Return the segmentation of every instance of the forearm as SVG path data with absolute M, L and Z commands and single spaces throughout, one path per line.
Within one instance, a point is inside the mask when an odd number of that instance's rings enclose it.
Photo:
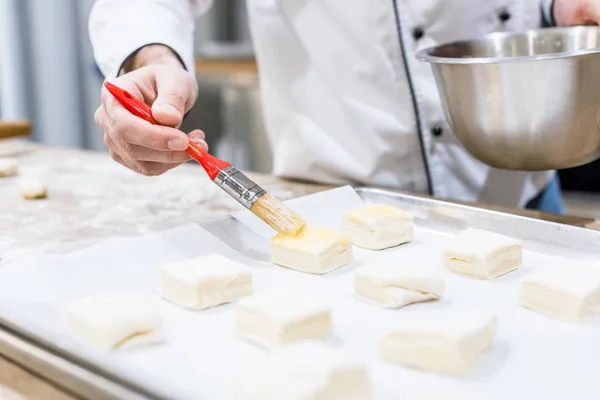
M 121 69 L 127 67 L 126 63 L 136 58 L 131 55 L 146 52 L 141 50 L 150 44 L 161 44 L 171 49 L 183 63 L 188 71 L 193 72 L 194 68 L 193 45 L 194 20 L 199 2 L 209 4 L 208 0 L 198 0 L 194 1 L 184 0 L 96 0 L 89 18 L 89 32 L 96 60 L 103 74 L 107 77 L 116 77 Z

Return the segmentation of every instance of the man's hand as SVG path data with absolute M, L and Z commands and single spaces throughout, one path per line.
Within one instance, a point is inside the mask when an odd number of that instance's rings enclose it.
M 600 0 L 555 0 L 554 7 L 554 15 L 557 25 L 561 26 L 584 25 L 600 25 Z
M 139 173 L 150 176 L 159 175 L 188 160 L 189 156 L 184 152 L 191 140 L 202 148 L 207 150 L 203 132 L 198 130 L 187 135 L 178 129 L 186 112 L 193 106 L 197 96 L 197 88 L 194 79 L 183 67 L 177 57 L 168 47 L 153 45 L 144 48 L 128 61 L 123 68 L 124 74 L 114 80 L 115 84 L 151 105 L 153 117 L 162 125 L 153 125 L 129 113 L 104 87 L 101 96 L 102 104 L 95 113 L 96 123 L 104 129 L 104 140 L 114 160 Z

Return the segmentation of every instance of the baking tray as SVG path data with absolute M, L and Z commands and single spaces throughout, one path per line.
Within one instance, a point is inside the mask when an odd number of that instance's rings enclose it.
M 417 227 L 450 233 L 469 227 L 486 229 L 516 237 L 524 241 L 528 250 L 572 259 L 599 260 L 600 250 L 600 232 L 596 231 L 549 222 L 430 199 L 391 192 L 377 189 L 363 188 L 355 190 L 363 200 L 370 203 L 381 202 L 396 205 L 413 213 Z M 73 353 L 67 352 L 36 333 L 14 324 L 11 320 L 0 317 L 0 353 L 7 358 L 77 396 L 89 399 L 169 399 L 170 397 L 156 393 L 144 385 L 130 381 Z M 209 221 L 201 225 L 209 230 L 218 225 L 225 226 L 232 221 L 228 218 Z

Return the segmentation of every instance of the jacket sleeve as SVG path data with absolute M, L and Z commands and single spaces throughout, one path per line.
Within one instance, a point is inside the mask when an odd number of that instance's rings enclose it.
M 116 77 L 122 65 L 131 54 L 148 44 L 164 44 L 176 52 L 185 65 L 188 71 L 194 71 L 193 35 L 195 26 L 195 18 L 202 14 L 210 7 L 212 0 L 95 0 L 89 19 L 88 28 L 96 62 L 105 77 Z
M 553 9 L 555 0 L 541 0 L 542 21 L 543 21 L 544 26 L 556 26 L 556 22 L 555 22 Z

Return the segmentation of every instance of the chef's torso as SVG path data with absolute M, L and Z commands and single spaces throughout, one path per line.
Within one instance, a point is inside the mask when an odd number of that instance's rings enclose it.
M 461 145 L 446 123 L 430 66 L 415 59 L 415 51 L 444 42 L 474 37 L 495 31 L 520 30 L 539 27 L 541 18 L 539 0 L 250 0 L 248 4 L 253 40 L 260 69 L 261 90 L 266 125 L 274 156 L 274 173 L 283 176 L 333 183 L 351 183 L 391 187 L 419 192 L 433 192 L 436 196 L 521 207 L 546 185 L 552 172 L 526 173 L 494 170 L 474 159 Z

